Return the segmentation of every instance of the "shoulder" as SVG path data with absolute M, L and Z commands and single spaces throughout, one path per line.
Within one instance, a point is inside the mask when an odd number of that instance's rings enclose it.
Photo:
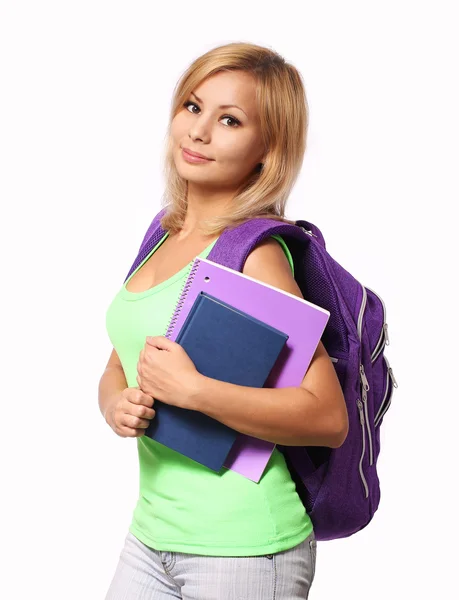
M 242 273 L 263 282 L 300 297 L 303 298 L 301 291 L 292 274 L 292 270 L 288 259 L 280 243 L 272 237 L 267 237 L 254 247 L 247 258 L 243 267 Z

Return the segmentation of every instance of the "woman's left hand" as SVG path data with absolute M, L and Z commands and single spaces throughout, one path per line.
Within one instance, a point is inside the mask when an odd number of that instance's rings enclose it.
M 164 403 L 197 411 L 196 400 L 201 374 L 197 371 L 193 362 L 186 352 L 178 343 L 174 342 L 163 336 L 148 336 L 144 347 L 141 351 L 137 365 L 137 381 L 140 388 L 143 392 Z

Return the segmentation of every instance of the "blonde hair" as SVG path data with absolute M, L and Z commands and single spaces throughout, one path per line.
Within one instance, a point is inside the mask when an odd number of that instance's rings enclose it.
M 299 174 L 305 153 L 308 124 L 308 105 L 301 76 L 295 67 L 287 63 L 280 55 L 268 48 L 248 43 L 235 42 L 212 49 L 196 59 L 181 77 L 175 88 L 166 137 L 167 141 L 164 163 L 165 188 L 161 205 L 167 210 L 161 220 L 161 226 L 172 233 L 178 232 L 183 226 L 187 208 L 187 181 L 178 174 L 173 158 L 170 130 L 172 121 L 190 95 L 205 79 L 221 71 L 244 71 L 252 75 L 256 82 L 256 100 L 260 117 L 262 139 L 267 150 L 262 168 L 258 168 L 244 183 L 233 198 L 230 212 L 207 220 L 200 225 L 201 233 L 208 236 L 218 235 L 227 227 L 231 228 L 251 218 L 269 218 L 293 224 L 296 222 L 284 218 L 286 202 Z

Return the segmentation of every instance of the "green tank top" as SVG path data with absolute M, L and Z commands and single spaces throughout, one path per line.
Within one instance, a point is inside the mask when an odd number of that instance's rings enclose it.
M 218 473 L 145 436 L 136 437 L 139 463 L 139 494 L 129 529 L 131 533 L 147 546 L 160 550 L 215 556 L 243 556 L 271 554 L 289 549 L 305 540 L 313 530 L 313 524 L 299 497 L 282 453 L 275 447 L 260 481 L 256 483 L 231 470 L 224 467 Z M 137 387 L 137 365 L 139 353 L 144 346 L 146 336 L 164 335 L 191 267 L 192 262 L 170 278 L 141 293 L 128 292 L 125 281 L 106 311 L 106 328 L 112 344 L 119 356 L 129 387 Z M 167 232 L 130 277 L 142 266 L 168 236 Z M 280 236 L 273 236 L 283 245 L 293 272 L 293 261 L 287 246 Z M 217 239 L 197 256 L 207 257 Z

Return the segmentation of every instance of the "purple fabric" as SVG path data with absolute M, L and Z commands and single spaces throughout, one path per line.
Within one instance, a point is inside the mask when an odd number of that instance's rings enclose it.
M 341 448 L 316 447 L 277 446 L 284 456 L 300 497 L 313 523 L 316 539 L 325 540 L 347 537 L 367 526 L 378 508 L 380 497 L 380 487 L 376 464 L 380 451 L 380 427 L 391 400 L 393 388 L 397 386 L 384 351 L 388 343 L 386 314 L 384 303 L 378 294 L 360 283 L 328 254 L 322 233 L 315 225 L 303 220 L 291 225 L 267 219 L 253 219 L 233 229 L 225 229 L 206 258 L 241 272 L 246 259 L 255 245 L 268 236 L 275 234 L 281 235 L 288 245 L 294 260 L 295 278 L 305 299 L 330 311 L 330 318 L 321 340 L 331 358 L 343 390 L 349 417 L 349 433 Z M 159 221 L 166 209 L 162 209 L 150 224 L 136 258 L 125 280 L 166 233 L 161 227 Z

